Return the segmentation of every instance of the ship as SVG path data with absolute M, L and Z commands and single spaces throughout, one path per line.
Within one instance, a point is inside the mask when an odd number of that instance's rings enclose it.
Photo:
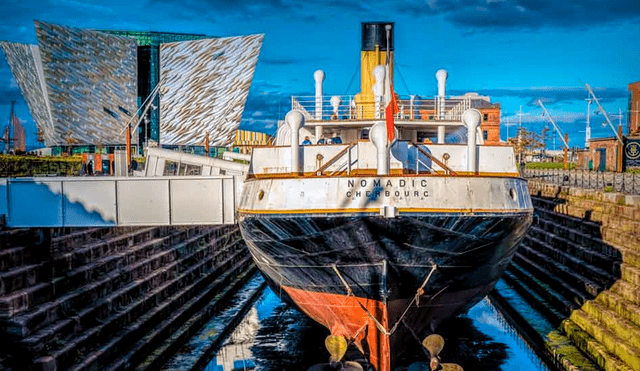
M 391 22 L 362 22 L 361 92 L 353 96 L 324 96 L 323 91 L 324 71 L 315 71 L 315 96 L 291 98 L 292 108 L 278 128 L 274 145 L 254 148 L 237 210 L 238 223 L 253 259 L 275 293 L 329 330 L 331 335 L 356 346 L 368 359 L 372 368 L 378 371 L 391 371 L 408 343 L 417 342 L 436 331 L 442 321 L 466 311 L 483 298 L 500 278 L 532 222 L 533 209 L 526 181 L 519 176 L 514 151 L 510 146 L 485 144 L 481 127 L 483 120 L 481 108 L 487 100 L 473 94 L 446 98 L 446 70 L 437 71 L 438 96 L 432 97 L 414 96 L 404 97 L 393 93 L 393 33 L 395 24 Z

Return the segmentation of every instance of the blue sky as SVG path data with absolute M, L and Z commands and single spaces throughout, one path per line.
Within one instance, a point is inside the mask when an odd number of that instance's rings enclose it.
M 636 0 L 517 0 L 386 0 L 369 2 L 326 0 L 269 0 L 149 1 L 127 0 L 97 1 L 65 0 L 6 0 L 0 3 L 0 39 L 15 42 L 36 43 L 33 19 L 82 28 L 142 30 L 193 33 L 222 36 L 264 33 L 265 39 L 240 128 L 274 133 L 277 118 L 282 118 L 289 108 L 291 95 L 312 95 L 314 91 L 313 71 L 320 68 L 326 72 L 325 94 L 357 93 L 359 86 L 359 76 L 349 88 L 349 81 L 359 66 L 360 21 L 395 21 L 396 91 L 400 94 L 436 95 L 437 89 L 434 73 L 441 68 L 449 70 L 448 94 L 459 94 L 469 91 L 491 96 L 493 102 L 501 102 L 504 122 L 517 122 L 516 113 L 522 105 L 524 126 L 539 131 L 546 123 L 534 101 L 541 98 L 562 129 L 570 133 L 570 145 L 583 146 L 587 95 L 583 84 L 590 83 L 610 115 L 622 109 L 626 125 L 627 84 L 640 80 L 640 2 Z M 0 57 L 0 107 L 1 127 L 9 119 L 10 100 L 17 99 L 17 115 L 27 123 L 28 146 L 35 144 L 35 126 L 5 59 Z M 592 137 L 611 136 L 610 128 L 602 126 L 603 115 L 592 116 Z M 398 79 L 398 68 L 406 83 Z M 506 126 L 502 131 L 502 139 L 506 138 Z

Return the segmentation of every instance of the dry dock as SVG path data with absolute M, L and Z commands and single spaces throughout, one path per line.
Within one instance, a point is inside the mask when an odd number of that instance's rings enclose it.
M 237 226 L 178 228 L 159 227 L 143 228 L 100 228 L 59 231 L 49 245 L 35 247 L 29 230 L 2 231 L 0 257 L 2 271 L 0 278 L 0 317 L 3 339 L 9 339 L 2 348 L 3 365 L 18 370 L 120 370 L 137 368 L 151 353 L 163 347 L 170 350 L 193 334 L 214 312 L 216 302 L 223 303 L 226 296 L 232 294 L 253 272 L 253 264 L 244 247 Z M 181 341 L 170 336 L 183 332 Z
M 19 370 L 203 370 L 217 370 L 241 360 L 246 370 L 258 365 L 264 369 L 289 369 L 326 361 L 322 341 L 327 332 L 300 313 L 283 305 L 264 285 L 252 263 L 236 226 L 214 227 L 175 227 L 54 229 L 50 243 L 36 245 L 40 236 L 25 228 L 0 231 L 0 324 L 5 346 L 0 351 L 1 368 Z M 537 356 L 553 369 L 580 370 L 640 370 L 640 197 L 558 186 L 532 181 L 528 182 L 536 212 L 534 224 L 505 275 L 489 298 L 468 314 L 440 327 L 449 344 L 443 356 L 454 362 L 498 369 L 521 361 L 504 356 L 505 349 L 516 348 L 540 370 L 547 370 Z M 407 359 L 405 364 L 422 361 L 418 346 L 415 359 Z M 500 335 L 517 339 L 514 346 Z M 472 332 L 459 332 L 458 328 L 470 328 Z M 498 324 L 505 328 L 495 332 Z
M 640 196 L 627 195 L 530 181 L 529 186 L 536 212 L 534 223 L 494 295 L 518 321 L 535 345 L 559 367 L 568 370 L 640 370 Z M 522 308 L 529 305 L 539 314 L 530 315 L 530 311 Z M 509 290 L 514 290 L 520 298 L 513 299 Z M 547 321 L 552 324 L 551 329 L 543 324 Z

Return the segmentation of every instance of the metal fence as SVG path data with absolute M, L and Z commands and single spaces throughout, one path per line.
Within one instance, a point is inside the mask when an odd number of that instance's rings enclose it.
M 609 172 L 597 172 L 585 170 L 542 169 L 524 169 L 523 176 L 528 179 L 533 179 L 545 182 L 559 185 L 601 190 L 608 190 L 627 194 L 640 195 L 640 174 L 621 173 Z

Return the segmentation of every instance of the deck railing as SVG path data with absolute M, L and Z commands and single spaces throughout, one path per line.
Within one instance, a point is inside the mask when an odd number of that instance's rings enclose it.
M 360 120 L 381 119 L 385 118 L 385 107 L 384 102 L 376 102 L 372 100 L 358 100 L 354 95 L 339 95 L 335 96 L 324 96 L 320 98 L 313 96 L 292 96 L 292 109 L 301 111 L 307 120 Z M 443 121 L 460 121 L 464 111 L 472 106 L 472 97 L 456 98 L 425 97 L 415 96 L 397 96 L 399 112 L 395 116 L 398 120 Z M 317 109 L 321 107 L 321 112 Z
M 539 180 L 545 182 L 559 185 L 601 190 L 610 191 L 634 195 L 640 195 L 640 174 L 607 172 L 600 172 L 584 170 L 541 169 L 525 169 L 522 173 L 524 178 Z

